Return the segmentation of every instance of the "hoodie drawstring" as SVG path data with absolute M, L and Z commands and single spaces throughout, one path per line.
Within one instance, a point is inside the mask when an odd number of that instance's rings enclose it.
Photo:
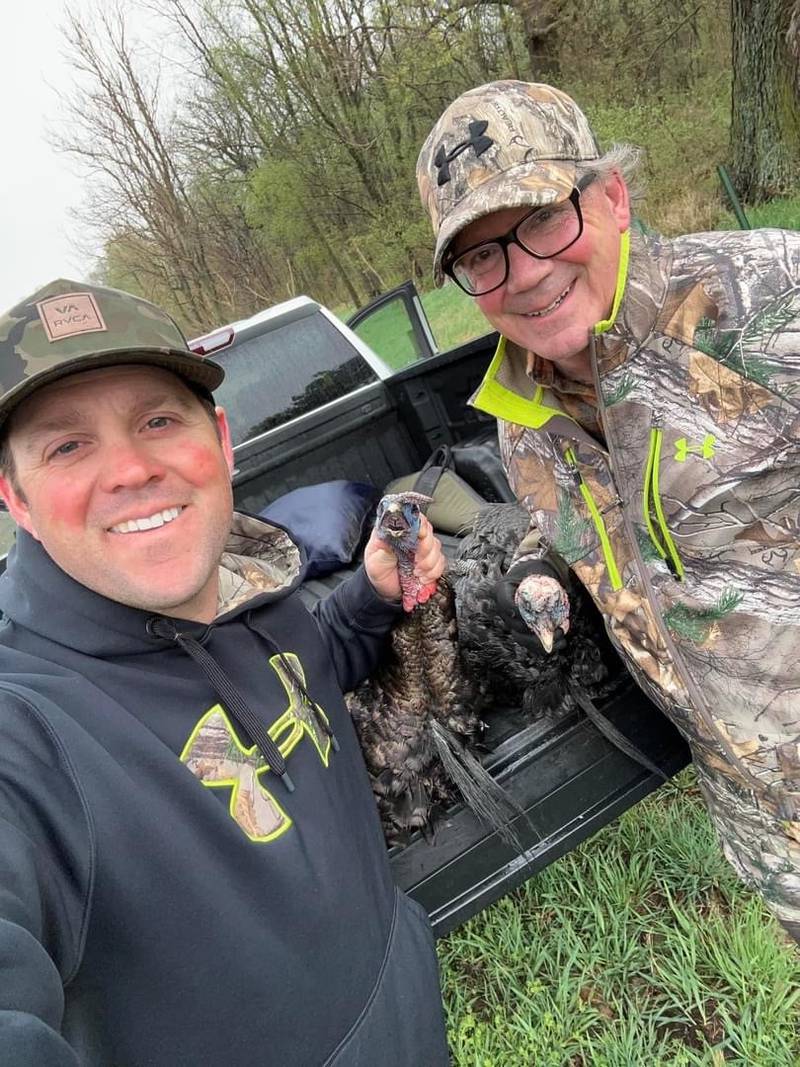
M 196 662 L 205 675 L 225 707 L 247 734 L 248 739 L 257 746 L 270 771 L 276 773 L 289 793 L 294 792 L 294 785 L 286 769 L 286 762 L 278 747 L 270 737 L 266 729 L 220 665 L 195 637 L 179 630 L 171 620 L 156 616 L 147 620 L 146 629 L 151 636 L 173 641 Z
M 334 752 L 340 752 L 340 746 L 327 718 L 319 704 L 312 699 L 303 681 L 292 664 L 286 657 L 268 630 L 254 621 L 252 612 L 247 612 L 244 617 L 245 625 L 265 641 L 273 650 L 287 674 L 291 677 L 308 707 L 312 709 L 316 721 L 330 740 Z

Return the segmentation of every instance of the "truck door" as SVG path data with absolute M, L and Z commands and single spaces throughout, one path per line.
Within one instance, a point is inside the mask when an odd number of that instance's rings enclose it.
M 409 281 L 383 294 L 353 314 L 345 323 L 395 370 L 399 370 L 414 362 L 435 355 L 438 349 L 420 298 L 413 282 Z

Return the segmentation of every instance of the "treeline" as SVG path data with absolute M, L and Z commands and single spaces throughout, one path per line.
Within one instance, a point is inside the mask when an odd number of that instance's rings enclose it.
M 442 109 L 462 90 L 500 76 L 553 82 L 576 94 L 605 140 L 635 140 L 647 147 L 651 214 L 667 226 L 711 219 L 720 209 L 713 177 L 713 165 L 727 157 L 730 113 L 730 16 L 727 4 L 678 0 L 669 5 L 641 0 L 274 0 L 150 0 L 146 38 L 162 41 L 167 58 L 159 60 L 135 38 L 122 13 L 104 4 L 93 17 L 71 14 L 66 28 L 77 81 L 57 140 L 86 170 L 88 198 L 80 214 L 90 240 L 105 248 L 98 274 L 104 282 L 140 293 L 170 309 L 191 335 L 304 291 L 331 305 L 357 305 L 408 276 L 427 286 L 433 241 L 417 198 L 414 171 L 419 146 Z

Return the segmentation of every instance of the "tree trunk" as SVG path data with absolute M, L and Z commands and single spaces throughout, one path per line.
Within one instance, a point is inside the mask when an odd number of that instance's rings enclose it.
M 502 38 L 506 61 L 511 77 L 517 80 L 523 80 L 523 73 L 519 68 L 516 50 L 514 46 L 513 36 L 508 9 L 505 5 L 501 5 L 499 9 L 499 19 L 502 32 Z
M 731 142 L 734 181 L 739 194 L 745 202 L 751 204 L 795 192 L 800 174 L 800 121 L 796 57 L 797 42 L 790 39 L 798 31 L 798 0 L 731 0 L 732 64 L 733 68 Z
M 324 249 L 336 274 L 341 281 L 348 295 L 357 308 L 362 302 L 360 295 L 342 261 L 325 235 L 321 227 L 317 225 L 313 215 L 309 213 L 307 217 L 309 227 L 313 230 L 315 237 Z
M 530 67 L 530 77 L 534 81 L 557 85 L 560 81 L 559 31 L 557 25 L 558 5 L 543 4 L 536 0 L 516 0 L 512 5 L 516 10 L 521 20 L 524 40 Z

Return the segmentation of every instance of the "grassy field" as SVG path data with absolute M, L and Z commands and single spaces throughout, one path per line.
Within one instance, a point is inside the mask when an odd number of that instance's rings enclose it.
M 651 1067 L 736 1064 L 742 1067 L 797 1067 L 800 1061 L 800 953 L 789 943 L 760 900 L 738 883 L 720 852 L 690 769 L 587 842 L 438 944 L 451 1048 L 455 1067 Z
M 441 289 L 436 289 L 420 294 L 423 307 L 440 351 L 446 351 L 466 341 L 486 333 L 490 329 L 474 301 L 453 284 L 448 284 Z M 403 304 L 399 299 L 388 304 L 358 327 L 356 332 L 369 345 L 394 369 L 400 369 L 419 357 Z M 353 308 L 336 308 L 335 313 L 345 322 Z
M 793 198 L 773 202 L 757 206 L 745 207 L 745 213 L 752 228 L 763 227 L 776 227 L 794 230 L 800 230 L 800 198 Z M 719 227 L 734 229 L 738 227 L 734 215 L 726 213 L 719 222 Z

